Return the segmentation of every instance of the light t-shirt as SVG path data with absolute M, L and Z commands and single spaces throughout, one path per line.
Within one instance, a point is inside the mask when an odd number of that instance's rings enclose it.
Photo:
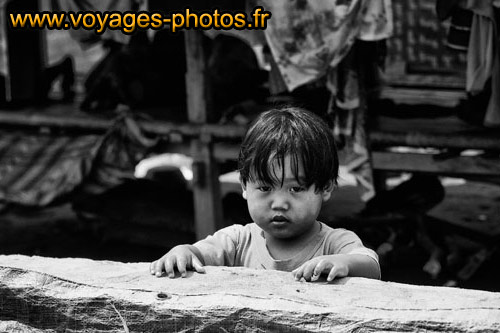
M 310 243 L 299 253 L 293 257 L 285 260 L 276 260 L 272 257 L 267 248 L 263 230 L 254 223 L 244 225 L 233 225 L 222 229 L 200 241 L 196 242 L 194 246 L 199 249 L 203 257 L 205 265 L 212 266 L 242 266 L 255 269 L 271 269 L 283 271 L 292 271 L 307 261 L 318 256 L 336 254 L 360 254 L 369 256 L 378 264 L 378 255 L 373 251 L 365 247 L 360 239 L 354 232 L 339 228 L 332 228 L 319 221 L 320 230 Z

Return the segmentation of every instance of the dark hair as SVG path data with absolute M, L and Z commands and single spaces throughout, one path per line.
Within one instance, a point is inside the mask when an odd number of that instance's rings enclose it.
M 288 107 L 281 109 L 275 109 L 261 113 L 248 130 L 241 146 L 238 161 L 238 166 L 240 173 L 240 179 L 245 186 L 248 181 L 261 181 L 267 184 L 282 184 L 284 180 L 284 168 L 282 167 L 282 175 L 276 175 L 273 166 L 274 162 L 279 166 L 284 166 L 284 158 L 289 155 L 291 159 L 291 168 L 295 178 L 299 181 L 298 177 L 299 163 L 303 163 L 305 182 L 304 186 L 308 187 L 314 184 L 317 190 L 323 190 L 332 182 L 336 185 L 338 174 L 339 162 L 333 135 L 331 131 L 323 120 L 311 112 L 296 107 Z

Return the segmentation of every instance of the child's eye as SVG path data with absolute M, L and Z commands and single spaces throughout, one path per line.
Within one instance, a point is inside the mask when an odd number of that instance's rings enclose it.
M 269 186 L 259 186 L 257 189 L 262 192 L 269 192 L 271 189 L 271 187 Z
M 301 192 L 305 190 L 304 187 L 298 186 L 293 186 L 295 187 L 291 187 L 290 191 L 294 193 Z

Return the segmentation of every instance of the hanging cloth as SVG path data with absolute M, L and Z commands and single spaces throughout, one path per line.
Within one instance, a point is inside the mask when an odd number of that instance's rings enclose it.
M 484 121 L 484 125 L 487 127 L 500 127 L 500 30 L 499 26 L 500 22 L 500 1 L 493 1 L 494 11 L 494 15 L 495 29 L 496 34 L 494 37 L 494 43 L 495 47 L 494 54 L 494 59 L 491 88 L 492 86 L 492 94 L 486 113 Z
M 467 69 L 467 78 L 466 91 L 475 95 L 482 91 L 486 82 L 491 75 L 494 63 L 494 54 L 495 50 L 494 41 L 494 26 L 490 18 L 475 14 L 473 20 L 471 30 L 471 37 L 469 41 Z
M 360 0 L 341 1 L 319 0 L 290 1 L 285 0 L 262 0 L 258 3 L 273 14 L 272 19 L 268 21 L 268 25 L 265 31 L 267 42 L 285 83 L 289 91 L 315 80 L 324 75 L 330 66 L 336 66 L 349 50 L 360 30 L 359 23 L 364 2 Z
M 128 180 L 134 179 L 134 171 L 137 164 L 148 155 L 150 150 L 158 143 L 158 138 L 152 139 L 147 137 L 137 121 L 143 116 L 124 111 L 115 119 L 115 123 L 106 134 L 103 139 L 92 163 L 92 168 L 85 179 L 82 188 L 82 192 L 93 194 L 100 194 Z
M 480 93 L 484 88 L 491 77 L 491 89 L 492 93 L 486 111 L 484 122 L 483 124 L 488 127 L 493 127 L 500 126 L 500 67 L 499 42 L 497 30 L 497 25 L 492 1 L 466 0 L 461 6 L 474 12 L 468 49 L 467 59 L 466 88 L 467 92 L 474 96 Z
M 135 165 L 146 156 L 148 152 L 158 141 L 144 137 L 143 131 L 131 115 L 123 114 L 118 117 L 115 123 L 105 135 L 66 136 L 36 135 L 28 135 L 22 132 L 6 133 L 0 137 L 0 206 L 11 203 L 29 206 L 45 206 L 67 195 L 80 188 L 86 193 L 98 194 L 120 184 L 126 180 L 133 178 Z
M 375 188 L 373 182 L 373 173 L 367 140 L 366 125 L 366 110 L 360 102 L 360 95 L 358 71 L 362 71 L 364 75 L 363 80 L 365 89 L 375 89 L 377 79 L 368 77 L 372 72 L 374 76 L 378 72 L 380 48 L 377 42 L 367 42 L 358 40 L 348 54 L 336 68 L 330 71 L 328 78 L 328 88 L 332 93 L 328 111 L 332 118 L 334 125 L 333 131 L 341 152 L 341 162 L 355 178 L 360 197 L 364 201 L 370 200 L 375 194 Z M 359 70 L 359 59 L 363 59 L 363 70 Z M 368 82 L 373 83 L 368 86 Z
M 326 74 L 329 68 L 334 67 L 343 59 L 350 49 L 356 38 L 364 40 L 377 40 L 389 37 L 392 33 L 392 13 L 390 0 L 304 0 L 291 2 L 287 0 L 259 0 L 257 4 L 261 5 L 273 15 L 265 32 L 267 42 L 285 83 L 289 91 L 318 79 Z
M 378 41 L 392 37 L 394 27 L 393 24 L 393 19 L 392 0 L 371 0 L 367 1 L 360 25 L 360 30 L 358 39 L 365 41 Z
M 496 49 L 494 53 L 494 62 L 492 72 L 492 82 L 491 80 L 492 93 L 486 112 L 484 123 L 486 127 L 500 127 L 500 49 L 499 45 L 500 43 L 497 34 L 496 39 Z
M 33 135 L 20 132 L 3 133 L 0 139 L 0 205 L 12 203 L 28 206 L 44 206 L 69 193 L 79 186 L 90 169 L 102 140 L 100 136 L 95 135 L 77 136 L 55 136 L 41 134 Z

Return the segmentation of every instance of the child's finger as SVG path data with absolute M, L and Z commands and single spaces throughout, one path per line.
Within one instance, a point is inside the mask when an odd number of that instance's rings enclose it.
M 202 264 L 199 259 L 195 256 L 193 256 L 192 259 L 192 264 L 195 271 L 199 273 L 205 273 L 205 270 Z
M 164 266 L 166 274 L 169 278 L 173 278 L 175 277 L 174 266 L 174 262 L 175 258 L 169 257 L 165 260 L 164 265 Z
M 329 282 L 333 281 L 337 276 L 339 271 L 338 270 L 337 266 L 333 266 L 330 271 L 328 275 L 327 280 Z
M 293 271 L 294 272 L 295 280 L 297 280 L 297 281 L 301 279 L 303 275 L 304 265 L 301 265 L 300 267 Z
M 156 275 L 157 277 L 161 276 L 163 267 L 163 259 L 161 259 L 154 261 L 151 265 L 151 274 Z
M 150 273 L 153 275 L 157 274 L 156 273 L 156 262 L 158 261 L 153 261 L 150 265 L 149 270 L 150 268 Z
M 308 281 L 312 278 L 314 269 L 316 265 L 316 263 L 314 262 L 310 262 L 305 264 L 305 267 L 303 271 L 303 277 Z
M 318 280 L 322 273 L 326 268 L 327 264 L 327 261 L 323 260 L 320 260 L 316 265 L 313 270 L 313 275 L 312 273 L 311 281 L 315 281 Z
M 177 268 L 182 277 L 186 277 L 186 271 L 187 261 L 185 257 L 183 256 L 179 256 L 179 258 L 177 258 Z

